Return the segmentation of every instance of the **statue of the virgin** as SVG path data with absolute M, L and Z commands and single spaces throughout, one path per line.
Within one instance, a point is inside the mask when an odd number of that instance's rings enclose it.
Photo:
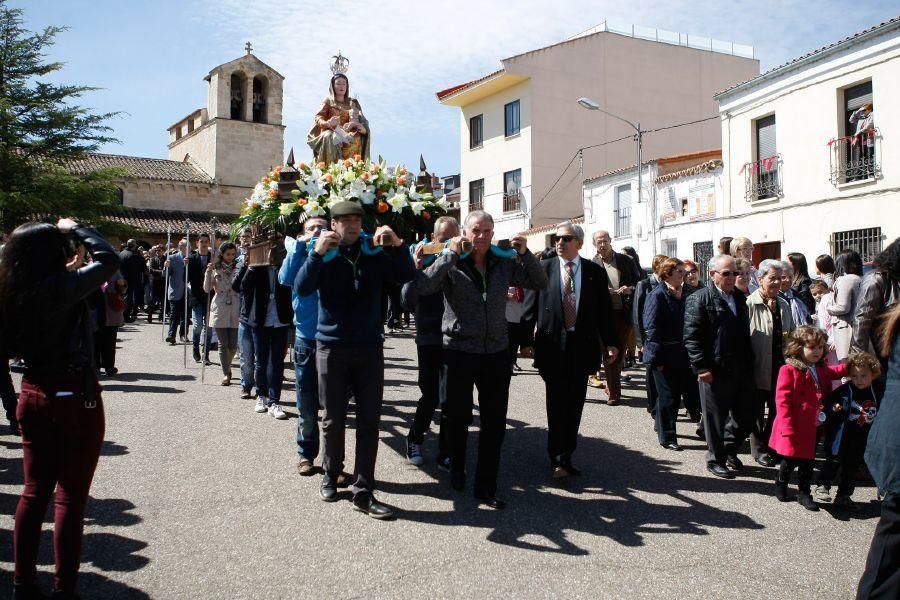
M 370 138 L 369 124 L 361 109 L 359 102 L 349 94 L 349 80 L 345 74 L 338 72 L 331 79 L 328 97 L 324 99 L 322 109 L 316 114 L 314 124 L 308 134 L 307 141 L 314 153 L 316 161 L 329 164 L 358 155 L 364 160 L 369 158 Z

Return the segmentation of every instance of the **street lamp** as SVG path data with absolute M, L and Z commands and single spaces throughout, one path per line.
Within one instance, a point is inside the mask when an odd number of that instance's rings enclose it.
M 635 131 L 635 137 L 637 148 L 637 170 L 638 176 L 637 203 L 641 203 L 642 185 L 642 132 L 640 128 L 640 123 L 635 124 L 617 115 L 611 113 L 601 108 L 600 104 L 589 98 L 583 97 L 578 99 L 578 104 L 584 108 L 590 110 L 598 111 L 608 116 L 623 122 L 632 127 Z M 651 204 L 651 233 L 653 253 L 656 254 L 655 223 L 655 207 Z

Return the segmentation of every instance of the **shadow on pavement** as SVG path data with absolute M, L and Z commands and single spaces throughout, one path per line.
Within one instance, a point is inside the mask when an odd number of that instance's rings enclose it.
M 425 443 L 429 452 L 423 470 L 436 479 L 427 483 L 411 484 L 380 482 L 378 487 L 391 494 L 432 496 L 453 501 L 453 509 L 448 511 L 407 511 L 398 506 L 397 518 L 435 525 L 489 528 L 488 539 L 496 543 L 536 551 L 580 555 L 590 554 L 588 550 L 571 541 L 569 532 L 580 532 L 609 538 L 624 546 L 642 546 L 648 533 L 707 535 L 709 528 L 763 529 L 761 525 L 745 514 L 708 505 L 692 496 L 697 493 L 769 493 L 770 485 L 756 480 L 739 478 L 729 481 L 677 472 L 675 463 L 650 457 L 640 452 L 602 439 L 580 438 L 575 460 L 584 475 L 559 483 L 549 477 L 549 461 L 545 453 L 547 434 L 545 429 L 510 419 L 503 450 L 498 495 L 509 503 L 502 513 L 479 507 L 472 495 L 472 482 L 475 466 L 476 432 L 470 432 L 467 488 L 459 493 L 450 489 L 447 475 L 438 471 L 434 463 L 435 434 L 430 435 Z M 412 414 L 398 409 L 416 402 L 390 402 L 383 409 L 382 431 L 391 435 L 385 442 L 401 455 L 405 454 L 406 434 Z M 647 494 L 659 496 L 659 500 L 646 498 Z
M 137 385 L 119 384 L 112 384 L 104 383 L 103 386 L 104 391 L 117 391 L 129 393 L 148 393 L 171 394 L 180 394 L 185 392 L 184 389 L 166 386 Z
M 147 548 L 148 543 L 108 531 L 90 531 L 91 527 L 119 528 L 131 526 L 142 522 L 142 518 L 134 513 L 135 505 L 127 499 L 115 498 L 92 498 L 88 500 L 85 517 L 85 532 L 82 549 L 82 565 L 92 565 L 97 569 L 107 572 L 132 572 L 144 568 L 151 560 L 137 553 Z M 85 598 L 150 598 L 146 593 L 96 573 L 80 573 L 78 591 Z M 0 584 L 0 597 L 8 597 L 6 593 L 12 589 L 13 543 L 12 529 L 0 528 Z M 38 574 L 38 582 L 44 591 L 52 591 L 53 551 L 53 531 L 45 528 L 41 535 L 38 565 L 43 567 Z M 23 479 L 21 456 L 0 457 L 0 484 L 22 487 Z M 19 494 L 0 492 L 0 513 L 10 516 L 10 525 L 19 500 Z M 100 454 L 116 456 L 129 453 L 127 447 L 113 442 L 105 442 Z M 51 499 L 45 523 L 53 523 L 53 503 Z M 15 445 L 5 443 L 9 448 Z

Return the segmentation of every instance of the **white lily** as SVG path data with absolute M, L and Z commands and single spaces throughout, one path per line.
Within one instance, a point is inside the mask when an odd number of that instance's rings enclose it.
M 407 192 L 408 197 L 412 200 L 417 201 L 421 199 L 422 197 L 415 189 L 415 184 L 413 184 L 409 189 Z
M 316 201 L 309 201 L 303 208 L 306 213 L 311 217 L 324 215 L 325 211 L 321 205 Z
M 410 205 L 412 211 L 414 215 L 419 216 L 423 210 L 427 207 L 426 203 L 418 201 L 413 201 Z
M 448 210 L 450 205 L 449 204 L 446 200 L 446 199 L 442 197 L 435 202 L 435 204 L 444 210 Z
M 366 205 L 370 205 L 375 201 L 376 197 L 376 188 L 370 185 L 366 187 L 364 191 L 361 194 L 359 198 L 362 204 Z
M 307 196 L 309 200 L 315 200 L 324 195 L 325 193 L 325 188 L 319 180 L 315 179 L 308 179 L 300 188 Z
M 409 205 L 405 196 L 401 194 L 397 194 L 389 198 L 388 203 L 393 207 L 392 211 L 396 213 L 401 213 L 404 207 Z
M 349 198 L 361 198 L 361 196 L 364 192 L 367 186 L 363 180 L 359 179 L 354 179 L 346 189 L 346 196 Z

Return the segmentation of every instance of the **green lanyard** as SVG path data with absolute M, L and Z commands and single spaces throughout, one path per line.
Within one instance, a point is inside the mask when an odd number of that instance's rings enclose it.
M 354 280 L 354 287 L 357 292 L 359 289 L 359 271 L 357 265 L 359 258 L 360 254 L 358 254 L 354 260 L 350 260 L 346 255 L 342 254 L 341 253 L 341 257 L 351 264 Z

